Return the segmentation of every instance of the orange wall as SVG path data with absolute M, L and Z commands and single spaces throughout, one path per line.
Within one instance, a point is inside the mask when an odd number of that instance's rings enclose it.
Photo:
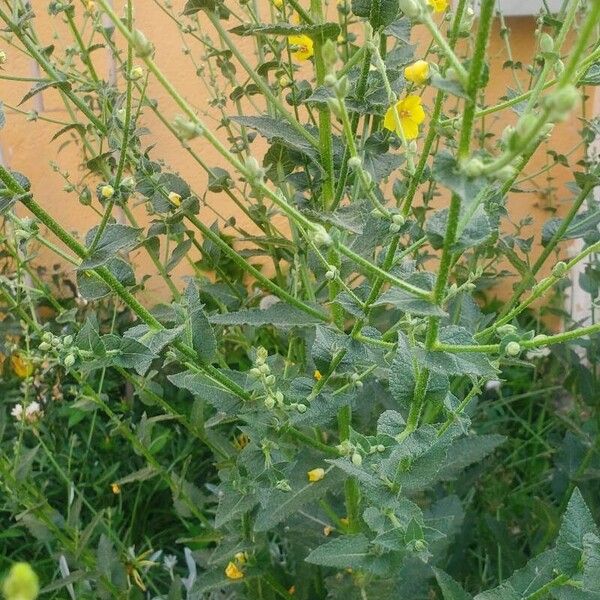
M 97 222 L 98 217 L 91 209 L 80 205 L 75 194 L 63 191 L 64 181 L 49 165 L 53 161 L 69 172 L 74 182 L 85 176 L 80 164 L 80 154 L 73 137 L 65 136 L 57 143 L 49 140 L 61 126 L 40 121 L 28 123 L 24 117 L 7 108 L 7 125 L 0 133 L 0 145 L 5 163 L 30 177 L 36 198 L 68 229 L 81 235 Z M 187 100 L 197 107 L 207 123 L 216 125 L 216 112 L 209 105 L 209 92 L 197 76 L 188 56 L 182 52 L 182 40 L 174 23 L 166 18 L 153 2 L 137 0 L 137 25 L 156 46 L 156 62 Z M 185 178 L 200 197 L 205 193 L 206 175 L 150 111 L 146 108 L 142 122 L 152 133 L 144 139 L 147 145 L 156 145 L 153 156 L 164 160 Z M 548 210 L 556 206 L 554 201 L 535 191 L 536 184 L 542 191 L 546 184 L 543 176 L 527 184 L 533 193 L 513 195 L 509 202 L 511 222 L 529 216 L 533 217 L 535 231 L 551 214 Z M 486 103 L 493 103 L 506 93 L 507 87 L 515 86 L 510 70 L 501 68 L 507 56 L 496 26 L 490 45 L 491 79 L 486 98 Z M 529 18 L 508 19 L 514 58 L 528 65 L 534 52 L 534 20 Z M 546 164 L 546 152 L 549 148 L 565 153 L 577 143 L 578 120 L 575 115 L 571 120 L 558 128 L 550 145 L 544 144 L 531 162 L 526 172 L 535 173 Z M 57 54 L 73 42 L 60 18 L 48 16 L 41 8 L 35 21 L 38 35 L 45 43 L 57 45 Z M 21 110 L 43 109 L 43 116 L 66 122 L 70 120 L 56 92 L 49 90 L 22 105 Z M 35 73 L 31 59 L 0 40 L 0 47 L 10 56 L 4 72 L 11 75 L 30 76 Z M 222 217 L 235 216 L 239 223 L 248 226 L 245 218 L 226 195 L 209 193 L 206 199 Z M 31 87 L 29 83 L 2 81 L 1 99 L 14 107 Z M 150 87 L 150 96 L 157 100 L 164 114 L 171 119 L 180 112 L 160 86 L 153 82 Z M 563 184 L 569 180 L 569 169 L 559 167 L 551 171 L 562 207 L 568 206 L 570 196 Z M 210 166 L 226 166 L 223 161 L 203 139 L 195 139 L 191 144 Z M 514 116 L 510 110 L 489 118 L 485 126 L 499 132 Z M 159 277 L 153 276 L 147 284 L 147 294 L 158 300 L 166 291 Z M 139 251 L 134 258 L 139 267 L 138 274 L 154 274 L 154 268 L 145 254 Z M 107 77 L 109 62 L 104 50 L 98 50 L 93 55 L 100 73 Z M 202 64 L 203 49 L 193 40 L 189 40 L 195 62 Z M 178 284 L 191 267 L 182 262 L 172 275 Z M 41 248 L 40 260 L 48 265 L 56 263 L 56 257 Z M 247 56 L 252 52 L 252 40 L 238 38 Z M 202 208 L 201 217 L 209 224 L 216 216 L 207 208 Z M 142 207 L 137 207 L 136 214 L 142 224 L 150 220 Z M 417 29 L 416 34 L 422 45 L 427 42 L 427 32 Z M 263 154 L 256 141 L 254 153 L 258 156 Z M 524 70 L 521 75 L 524 86 L 529 84 Z M 202 23 L 210 32 L 210 25 Z

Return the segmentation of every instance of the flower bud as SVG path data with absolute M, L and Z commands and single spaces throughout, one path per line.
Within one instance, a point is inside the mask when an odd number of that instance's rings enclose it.
M 324 85 L 329 88 L 334 88 L 337 84 L 337 77 L 333 74 L 330 73 L 325 76 L 324 81 Z
M 168 193 L 168 198 L 171 203 L 172 204 L 176 207 L 180 207 L 182 199 L 181 195 L 173 191 L 172 191 Z
M 114 195 L 114 189 L 111 185 L 105 184 L 107 185 L 103 185 L 100 189 L 101 196 L 106 199 L 111 199 Z
M 402 226 L 404 225 L 406 220 L 404 216 L 400 214 L 394 214 L 392 217 L 392 222 L 397 225 Z
M 64 361 L 64 365 L 67 369 L 68 368 L 72 367 L 75 363 L 76 359 L 74 355 L 73 354 L 69 354 L 65 357 Z
M 63 345 L 66 346 L 70 346 L 73 342 L 73 337 L 72 335 L 68 335 L 63 338 Z
M 311 232 L 311 237 L 314 244 L 318 246 L 322 246 L 329 247 L 333 242 L 331 238 L 323 226 L 319 224 L 315 224 Z
M 265 398 L 264 403 L 265 407 L 270 410 L 274 408 L 276 402 L 275 398 L 269 395 Z
M 136 30 L 133 35 L 132 45 L 135 53 L 137 57 L 144 58 L 150 56 L 153 52 L 154 48 L 153 45 L 140 30 Z
M 137 65 L 130 70 L 129 76 L 130 80 L 135 81 L 141 79 L 144 75 L 144 70 L 141 66 Z
M 417 19 L 421 14 L 422 9 L 420 3 L 416 0 L 399 0 L 398 5 L 400 9 L 406 16 L 410 18 Z
M 175 132 L 180 139 L 185 141 L 190 140 L 203 134 L 203 130 L 200 124 L 189 119 L 182 115 L 177 115 L 173 121 L 172 125 Z
M 265 175 L 265 171 L 260 165 L 256 158 L 252 156 L 247 156 L 245 162 L 245 166 L 248 172 L 248 176 L 251 180 L 255 180 L 262 181 Z
M 302 414 L 306 413 L 307 409 L 307 406 L 304 404 L 300 403 L 296 406 L 296 410 L 301 414 Z
M 354 452 L 351 458 L 352 463 L 356 466 L 361 466 L 363 461 L 362 456 L 358 452 Z
M 555 121 L 559 121 L 564 120 L 580 98 L 580 95 L 577 89 L 573 85 L 569 85 L 561 89 L 556 90 L 547 96 L 544 103 L 549 113 L 550 120 Z
M 348 161 L 348 166 L 351 170 L 355 170 L 362 167 L 362 160 L 357 156 L 352 156 Z
M 292 489 L 288 481 L 286 480 L 280 480 L 276 482 L 275 486 L 278 490 L 286 492 L 290 492 Z
M 6 52 L 4 50 L 0 50 L 0 65 L 2 65 L 6 64 L 7 60 L 8 60 Z
M 463 164 L 462 168 L 464 172 L 468 177 L 472 178 L 480 176 L 483 172 L 484 168 L 484 164 L 480 159 L 476 158 L 472 158 Z
M 560 278 L 564 276 L 566 274 L 567 270 L 567 266 L 565 262 L 561 261 L 555 264 L 552 269 L 552 275 L 556 278 Z
M 497 328 L 497 334 L 501 336 L 510 335 L 515 334 L 518 328 L 513 325 L 509 324 L 505 324 Z
M 519 343 L 515 341 L 510 341 L 506 346 L 506 355 L 514 357 L 519 355 L 521 351 L 521 347 Z
M 540 50 L 544 53 L 550 53 L 554 51 L 554 42 L 552 38 L 548 33 L 545 32 L 540 35 L 539 42 Z
M 265 379 L 265 381 L 266 385 L 271 386 L 275 384 L 276 383 L 276 379 L 274 375 L 268 375 Z
M 376 446 L 376 448 L 377 452 L 381 453 L 385 451 L 385 446 L 382 444 L 380 444 Z

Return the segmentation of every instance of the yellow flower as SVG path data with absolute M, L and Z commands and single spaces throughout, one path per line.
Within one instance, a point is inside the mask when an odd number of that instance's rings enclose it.
M 322 468 L 316 468 L 307 472 L 307 476 L 310 483 L 314 483 L 319 481 L 323 479 L 325 476 L 325 470 Z
M 235 561 L 240 564 L 242 565 L 246 563 L 248 558 L 248 556 L 246 552 L 237 552 L 234 556 Z
M 117 483 L 116 482 L 111 484 L 111 489 L 113 494 L 118 495 L 121 493 L 121 486 Z
M 280 9 L 282 8 L 283 4 L 283 0 L 272 0 L 273 5 L 277 8 Z
M 18 377 L 24 379 L 30 376 L 33 372 L 34 368 L 32 362 L 26 358 L 23 354 L 18 353 L 11 356 L 11 365 L 13 370 Z
M 39 581 L 36 574 L 28 563 L 21 562 L 13 564 L 3 584 L 2 590 L 6 600 L 34 600 L 38 597 L 39 591 Z
M 439 13 L 444 12 L 448 7 L 448 0 L 428 0 L 428 4 L 433 8 L 434 12 Z
M 233 562 L 229 562 L 225 569 L 225 574 L 229 579 L 234 580 L 238 580 L 243 578 L 244 574 L 240 568 Z
M 292 57 L 300 61 L 305 61 L 309 59 L 313 56 L 313 41 L 308 35 L 294 35 L 288 37 L 289 45 L 297 47 L 292 53 Z
M 416 84 L 417 85 L 421 85 L 425 83 L 429 78 L 430 72 L 429 65 L 426 61 L 422 60 L 418 60 L 405 68 L 404 73 L 406 80 Z
M 421 97 L 414 95 L 409 95 L 404 99 L 399 101 L 396 105 L 398 116 L 400 123 L 398 124 L 395 117 L 393 107 L 390 107 L 386 113 L 384 121 L 384 127 L 391 131 L 395 131 L 400 137 L 402 132 L 407 140 L 415 139 L 418 135 L 418 126 L 425 120 L 425 113 L 421 104 Z
M 340 517 L 340 522 L 343 526 L 347 527 L 349 524 L 349 519 L 346 517 L 342 517 L 341 519 Z
M 316 381 L 320 381 L 322 378 L 323 377 L 319 370 L 315 370 L 313 374 L 313 376 Z
M 237 449 L 241 450 L 246 447 L 250 440 L 249 436 L 248 435 L 244 433 L 240 433 L 239 435 L 234 438 L 233 444 Z
M 334 530 L 333 526 L 327 525 L 323 528 L 323 532 L 324 536 L 328 537 Z
M 114 188 L 110 185 L 103 185 L 101 188 L 101 194 L 103 198 L 107 199 L 111 198 L 114 194 Z
M 181 195 L 175 192 L 171 191 L 168 195 L 169 200 L 174 206 L 179 207 L 181 204 L 181 199 L 182 201 Z

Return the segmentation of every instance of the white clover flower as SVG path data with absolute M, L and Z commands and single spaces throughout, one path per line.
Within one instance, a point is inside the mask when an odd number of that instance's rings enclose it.
M 11 411 L 11 415 L 15 418 L 16 421 L 22 421 L 23 419 L 23 412 L 24 412 L 22 404 L 18 404 L 13 407 Z
M 41 406 L 38 402 L 34 401 L 29 404 L 25 409 L 25 420 L 30 423 L 38 421 L 43 415 L 43 411 Z

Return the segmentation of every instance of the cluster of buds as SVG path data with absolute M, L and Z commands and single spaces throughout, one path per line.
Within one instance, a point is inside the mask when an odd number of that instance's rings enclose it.
M 129 79 L 132 81 L 136 81 L 140 79 L 144 76 L 144 70 L 142 66 L 138 65 L 137 65 L 133 67 L 129 73 Z
M 394 234 L 400 232 L 406 221 L 405 217 L 401 214 L 398 213 L 391 215 L 391 223 L 389 227 L 390 233 Z
M 333 244 L 333 240 L 327 231 L 322 225 L 314 223 L 309 233 L 312 242 L 318 247 L 329 247 Z
M 294 403 L 287 405 L 285 403 L 285 397 L 282 391 L 276 388 L 276 377 L 271 372 L 270 366 L 267 364 L 268 352 L 264 347 L 259 347 L 257 350 L 254 366 L 249 372 L 250 377 L 260 381 L 263 387 L 264 393 L 264 405 L 269 411 L 275 408 L 284 409 L 291 408 L 296 410 L 301 413 L 307 412 L 307 405 Z
M 63 337 L 57 336 L 49 332 L 45 332 L 42 337 L 42 341 L 39 346 L 39 349 L 43 352 L 53 351 L 57 355 L 60 362 L 68 369 L 72 367 L 76 362 L 79 351 L 77 347 L 73 346 L 73 338 L 70 334 Z
M 502 339 L 500 344 L 507 356 L 512 357 L 516 357 L 520 355 L 522 348 L 520 341 L 520 337 L 517 332 L 518 331 L 516 326 L 510 324 L 506 324 L 496 328 L 496 334 Z
M 371 455 L 377 453 L 381 453 L 385 452 L 386 447 L 382 444 L 378 444 L 370 446 L 366 449 L 354 444 L 349 440 L 345 440 L 336 446 L 336 448 L 341 456 L 348 457 L 355 466 L 361 466 L 363 462 L 363 455 Z

